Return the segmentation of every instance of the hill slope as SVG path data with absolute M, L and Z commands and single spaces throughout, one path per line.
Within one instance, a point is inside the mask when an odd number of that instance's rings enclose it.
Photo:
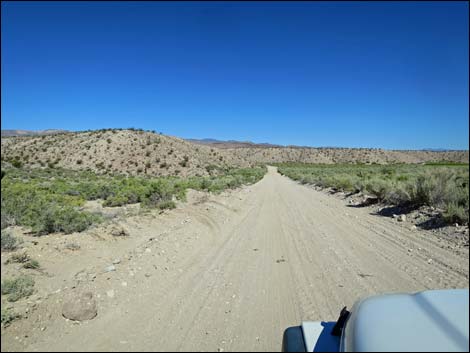
M 192 144 L 184 140 L 177 138 L 140 130 L 127 130 L 110 129 L 104 130 L 58 134 L 54 135 L 19 137 L 3 137 L 1 143 L 2 160 L 11 162 L 18 161 L 22 164 L 32 167 L 51 166 L 80 170 L 89 169 L 96 172 L 113 172 L 129 174 L 168 175 L 178 175 L 187 176 L 208 174 L 206 168 L 212 165 L 221 166 L 249 166 L 248 162 L 244 161 L 236 155 L 206 146 Z
M 106 129 L 102 130 L 79 132 L 65 132 L 52 135 L 30 136 L 2 137 L 1 144 L 2 161 L 34 167 L 52 166 L 80 170 L 89 169 L 96 172 L 110 172 L 137 175 L 175 175 L 188 176 L 209 174 L 208 169 L 215 167 L 248 167 L 252 165 L 286 162 L 321 163 L 420 163 L 434 161 L 443 161 L 468 163 L 469 151 L 394 151 L 378 149 L 319 148 L 299 147 L 239 146 L 234 147 L 223 143 L 218 149 L 212 140 L 211 145 L 197 144 L 178 138 L 135 129 Z

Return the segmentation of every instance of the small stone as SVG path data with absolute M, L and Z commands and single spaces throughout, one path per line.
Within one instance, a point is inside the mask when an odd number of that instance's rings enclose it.
M 105 269 L 105 272 L 111 272 L 116 271 L 116 267 L 113 265 L 109 265 L 111 266 L 107 266 Z
M 117 237 L 129 236 L 129 234 L 125 229 L 121 228 L 113 228 L 111 231 L 111 235 Z
M 115 261 L 114 259 L 112 263 L 115 264 L 120 264 L 121 260 L 119 259 L 115 259 Z
M 417 228 L 417 226 L 416 225 L 412 225 L 410 228 L 412 229 L 410 230 L 416 230 Z
M 397 220 L 400 222 L 405 222 L 406 220 L 406 215 L 403 214 L 399 216 Z
M 127 285 L 127 282 L 123 282 L 120 284 L 124 287 L 127 287 L 128 283 Z
M 146 248 L 145 251 L 145 252 L 150 253 L 151 253 L 151 249 L 150 248 Z
M 432 264 L 433 262 L 433 260 L 432 259 L 428 259 L 427 263 L 428 261 L 428 264 Z
M 106 293 L 109 298 L 114 298 L 115 294 L 114 290 L 108 290 Z
M 145 277 L 148 277 L 146 278 L 151 277 L 151 274 L 147 273 L 145 273 Z

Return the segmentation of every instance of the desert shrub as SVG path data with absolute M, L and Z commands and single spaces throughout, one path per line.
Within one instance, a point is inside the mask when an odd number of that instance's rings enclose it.
M 8 264 L 11 263 L 25 263 L 29 261 L 30 259 L 27 253 L 18 253 L 20 254 L 15 254 L 10 257 L 7 261 L 6 263 Z
M 157 207 L 162 210 L 165 209 L 172 209 L 176 207 L 176 203 L 175 205 L 174 201 L 163 201 L 159 203 Z
M 173 208 L 173 198 L 184 200 L 187 188 L 191 187 L 195 189 L 217 192 L 221 190 L 255 182 L 262 178 L 265 173 L 266 168 L 228 169 L 218 168 L 218 176 L 192 178 L 163 177 L 155 178 L 141 176 L 98 175 L 90 171 L 74 171 L 58 168 L 41 170 L 11 169 L 2 181 L 1 199 L 2 203 L 2 225 L 16 224 L 30 227 L 35 234 L 40 235 L 55 232 L 71 233 L 85 230 L 94 223 L 100 221 L 100 216 L 81 211 L 78 207 L 83 205 L 85 200 L 103 199 L 103 206 L 112 207 L 141 202 L 144 207 L 153 208 Z
M 411 197 L 409 193 L 402 187 L 395 187 L 397 188 L 392 188 L 385 196 L 384 201 L 386 201 L 386 203 L 397 205 L 405 205 L 410 203 L 411 201 Z
M 38 261 L 33 259 L 30 259 L 22 265 L 26 269 L 39 269 L 40 267 L 40 265 Z
M 11 159 L 11 163 L 13 167 L 17 168 L 21 168 L 23 166 L 22 162 L 17 159 L 13 159 L 12 161 Z
M 75 243 L 71 242 L 73 243 L 67 243 L 64 247 L 64 248 L 69 250 L 76 251 L 80 249 L 82 247 L 79 244 Z
M 59 232 L 67 234 L 75 232 L 81 232 L 87 229 L 94 223 L 99 222 L 100 218 L 99 216 L 85 212 L 81 212 L 70 206 L 59 206 L 49 209 L 42 213 L 32 227 L 34 232 L 38 234 L 38 235 Z
M 434 206 L 442 212 L 443 218 L 450 222 L 460 220 L 460 223 L 468 222 L 469 196 L 468 182 L 469 174 L 468 165 L 460 164 L 446 164 L 412 165 L 396 164 L 384 166 L 376 165 L 347 165 L 343 164 L 329 165 L 290 163 L 283 163 L 278 165 L 280 173 L 305 184 L 314 184 L 321 187 L 331 187 L 346 191 L 352 187 L 354 191 L 361 191 L 374 195 L 382 202 L 395 205 Z
M 5 279 L 1 284 L 1 295 L 8 295 L 7 301 L 13 302 L 18 300 L 24 297 L 30 296 L 34 291 L 34 281 L 31 276 L 20 275 L 19 277 L 12 279 Z
M 20 240 L 9 232 L 2 230 L 1 233 L 1 251 L 15 251 L 20 243 Z
M 128 196 L 122 193 L 119 193 L 121 194 L 111 196 L 106 199 L 103 203 L 103 206 L 110 207 L 123 206 L 123 205 L 131 203 Z
M 368 182 L 365 187 L 367 191 L 377 198 L 379 201 L 383 201 L 387 195 L 391 190 L 391 187 L 390 183 L 384 180 L 378 179 L 373 179 Z
M 34 181 L 35 182 L 19 182 L 12 180 L 8 180 L 2 183 L 2 214 L 7 215 L 14 220 L 15 224 L 27 226 L 31 227 L 33 232 L 37 234 L 45 234 L 56 231 L 61 231 L 67 233 L 84 230 L 95 221 L 98 221 L 98 217 L 85 212 L 79 211 L 75 208 L 83 203 L 83 199 L 78 196 L 66 195 L 63 185 L 58 181 L 54 184 Z
M 21 318 L 21 314 L 20 316 L 19 314 L 14 312 L 12 309 L 2 308 L 1 311 L 1 324 L 5 327 L 9 326 L 14 320 Z
M 443 213 L 443 219 L 448 223 L 453 223 L 468 224 L 469 222 L 469 209 L 459 205 L 455 203 L 449 203 L 446 209 Z

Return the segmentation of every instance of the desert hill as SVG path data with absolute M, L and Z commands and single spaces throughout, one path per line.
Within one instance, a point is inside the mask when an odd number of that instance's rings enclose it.
M 105 129 L 92 131 L 74 132 L 55 130 L 54 134 L 36 134 L 23 136 L 2 136 L 1 143 L 2 162 L 33 167 L 60 167 L 68 169 L 89 170 L 100 173 L 108 172 L 135 175 L 178 175 L 185 176 L 206 175 L 216 167 L 248 167 L 254 165 L 284 162 L 325 163 L 421 163 L 435 161 L 443 161 L 468 163 L 469 151 L 392 150 L 357 148 L 316 148 L 289 146 L 285 147 L 266 144 L 259 145 L 249 142 L 208 140 L 204 142 L 195 143 L 179 138 L 139 129 Z

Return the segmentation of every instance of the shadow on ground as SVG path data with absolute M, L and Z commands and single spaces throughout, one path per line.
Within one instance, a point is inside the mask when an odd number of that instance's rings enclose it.
M 347 207 L 360 208 L 370 206 L 378 203 L 378 199 L 376 198 L 369 198 L 371 197 L 365 199 L 365 200 L 358 204 L 351 204 L 347 205 Z

